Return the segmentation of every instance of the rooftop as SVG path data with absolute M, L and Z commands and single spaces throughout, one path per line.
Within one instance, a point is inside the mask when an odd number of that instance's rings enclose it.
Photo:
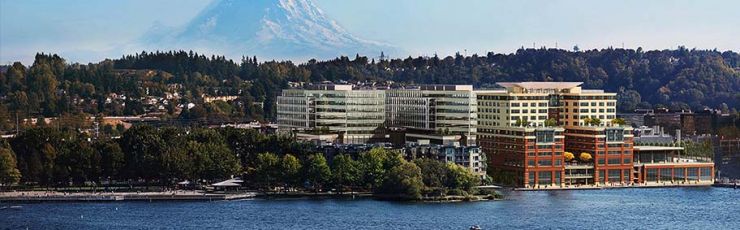
M 639 151 L 667 151 L 678 150 L 682 150 L 685 148 L 681 147 L 661 146 L 639 146 L 635 145 L 634 148 L 634 150 Z
M 508 88 L 512 88 L 517 87 L 527 89 L 568 89 L 572 88 L 577 87 L 583 84 L 583 82 L 499 82 L 497 84 L 503 87 Z

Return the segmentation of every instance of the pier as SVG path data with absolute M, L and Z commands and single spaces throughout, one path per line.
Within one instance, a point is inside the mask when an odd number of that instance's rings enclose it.
M 138 193 L 134 192 L 120 193 L 89 193 L 85 192 L 75 193 L 47 192 L 29 191 L 27 192 L 4 192 L 0 193 L 0 202 L 48 201 L 70 202 L 89 201 L 101 202 L 110 201 L 183 201 L 187 200 L 194 201 L 206 201 L 229 200 L 234 200 L 252 198 L 256 196 L 256 193 L 247 192 L 243 193 L 207 193 L 186 191 L 168 192 L 142 192 Z

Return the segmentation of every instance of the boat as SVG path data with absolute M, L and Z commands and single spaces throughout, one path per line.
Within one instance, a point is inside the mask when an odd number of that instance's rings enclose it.
M 473 230 L 481 230 L 482 228 L 478 225 L 473 225 L 468 229 Z

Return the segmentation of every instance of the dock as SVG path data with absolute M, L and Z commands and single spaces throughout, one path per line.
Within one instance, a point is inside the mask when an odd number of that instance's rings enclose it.
M 221 194 L 223 193 L 175 192 L 159 192 L 137 193 L 70 193 L 48 192 L 8 192 L 4 193 L 0 193 L 0 202 L 41 202 L 46 201 L 69 202 L 104 202 L 127 201 L 209 201 L 246 199 L 255 197 L 258 194 L 250 192 Z

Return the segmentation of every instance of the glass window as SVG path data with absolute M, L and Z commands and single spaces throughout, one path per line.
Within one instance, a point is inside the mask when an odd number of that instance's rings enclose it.
M 646 181 L 651 182 L 657 182 L 658 180 L 658 169 L 652 168 L 650 168 L 646 170 Z
M 690 180 L 698 180 L 698 168 L 687 168 L 687 179 Z
M 711 180 L 711 168 L 701 168 L 700 171 L 700 180 L 708 181 Z
M 659 169 L 660 173 L 660 181 L 670 181 L 673 179 L 672 176 L 673 170 L 670 168 L 661 168 L 663 169 Z
M 623 182 L 625 182 L 626 183 L 631 181 L 630 178 L 631 171 L 628 169 L 624 169 L 623 172 Z
M 543 172 L 538 172 L 538 184 L 543 185 L 551 184 L 552 182 L 552 172 L 548 171 L 541 171 Z
M 606 134 L 606 141 L 623 141 L 624 139 L 624 130 L 622 129 L 607 129 L 605 130 Z
M 549 143 L 554 142 L 554 130 L 537 130 L 536 133 L 536 142 L 541 143 Z
M 683 168 L 675 168 L 674 171 L 674 179 L 677 181 L 684 181 L 685 179 L 685 169 Z
M 618 170 L 608 170 L 608 178 L 609 182 L 620 182 L 621 180 L 621 170 L 617 169 Z
M 531 187 L 532 186 L 535 184 L 535 172 L 529 172 L 528 177 L 528 183 Z

